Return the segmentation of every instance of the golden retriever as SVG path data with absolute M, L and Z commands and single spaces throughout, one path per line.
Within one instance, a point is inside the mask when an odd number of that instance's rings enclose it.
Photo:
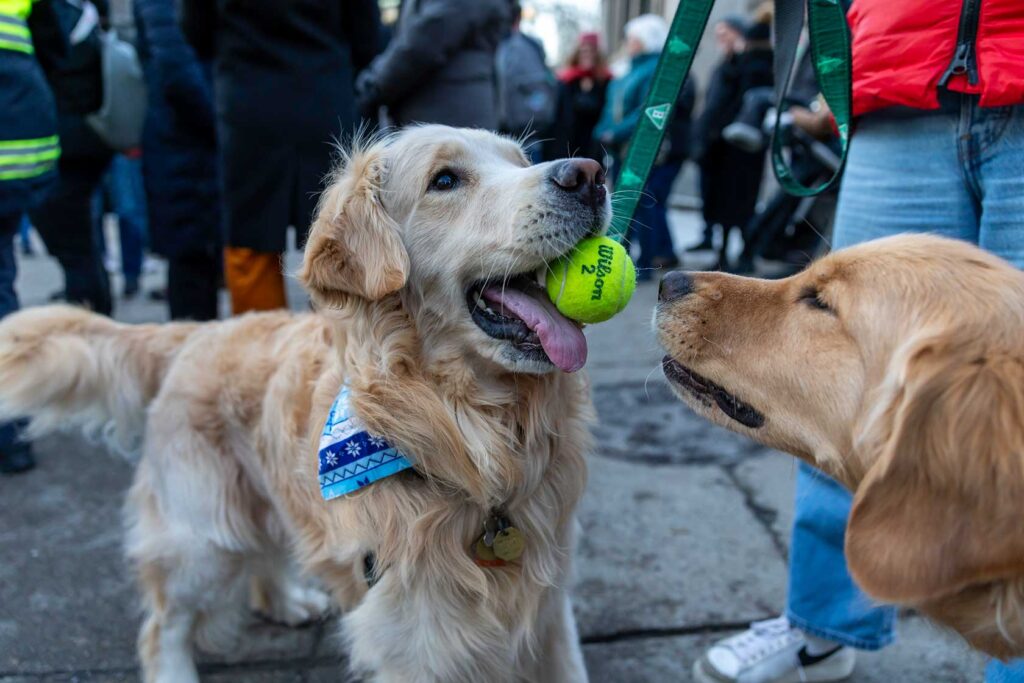
M 766 281 L 712 273 L 668 275 L 663 281 L 654 320 L 658 338 L 668 353 L 662 366 L 676 394 L 699 415 L 774 448 L 785 450 L 833 475 L 855 494 L 846 536 L 846 558 L 854 580 L 875 600 L 914 607 L 958 632 L 976 648 L 1000 658 L 1024 655 L 1024 274 L 1002 260 L 966 243 L 930 236 L 898 236 L 838 251 L 789 279 Z
M 197 682 L 191 646 L 238 652 L 241 625 L 250 606 L 289 624 L 316 618 L 334 603 L 344 612 L 343 633 L 354 671 L 375 681 L 398 683 L 437 681 L 585 681 L 586 675 L 566 588 L 574 546 L 574 511 L 584 489 L 590 403 L 582 367 L 587 344 L 578 326 L 558 314 L 538 284 L 539 271 L 583 237 L 605 231 L 611 209 L 599 164 L 575 159 L 530 166 L 519 145 L 490 133 L 426 125 L 375 141 L 352 151 L 322 197 L 298 276 L 320 310 L 314 314 L 265 313 L 209 324 L 125 325 L 68 306 L 25 310 L 0 323 L 0 414 L 31 416 L 33 433 L 72 426 L 103 430 L 125 448 L 140 440 L 142 452 L 127 505 L 127 554 L 137 571 L 146 613 L 137 645 L 146 682 Z M 334 397 L 347 382 L 355 414 L 414 462 L 413 468 L 326 503 L 318 485 L 317 441 Z M 474 562 L 473 547 L 497 509 L 523 534 L 527 546 L 520 559 L 499 567 Z

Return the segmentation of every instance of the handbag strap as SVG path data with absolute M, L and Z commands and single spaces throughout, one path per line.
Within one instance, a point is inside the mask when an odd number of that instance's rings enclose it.
M 844 9 L 839 0 L 775 0 L 775 27 L 776 31 L 774 72 L 776 87 L 776 101 L 774 129 L 771 145 L 771 161 L 773 170 L 781 187 L 789 194 L 802 197 L 814 196 L 832 187 L 840 177 L 847 158 L 852 119 L 852 63 L 850 34 Z M 800 37 L 804 25 L 805 7 L 807 17 L 812 61 L 820 90 L 834 117 L 841 145 L 840 162 L 830 178 L 814 187 L 807 187 L 796 178 L 782 152 L 781 119 L 785 99 L 792 79 Z

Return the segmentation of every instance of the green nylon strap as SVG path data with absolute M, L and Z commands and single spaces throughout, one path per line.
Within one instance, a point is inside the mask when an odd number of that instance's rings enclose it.
M 780 125 L 783 103 L 792 75 L 791 63 L 783 84 L 777 84 L 778 98 L 771 148 L 771 160 L 773 169 L 780 186 L 789 194 L 803 197 L 816 195 L 832 187 L 841 175 L 848 153 L 852 116 L 852 62 L 849 30 L 844 9 L 838 0 L 807 0 L 807 18 L 813 64 L 821 92 L 832 113 L 839 133 L 841 148 L 841 162 L 831 177 L 816 187 L 806 187 L 794 175 L 782 152 Z M 795 40 L 799 39 L 794 35 L 777 37 Z M 786 0 L 776 0 L 777 8 Z M 803 6 L 803 0 L 789 0 L 793 2 L 799 1 Z
M 671 25 L 667 41 L 660 58 L 643 109 L 644 113 L 632 135 L 616 188 L 616 205 L 609 233 L 610 237 L 620 242 L 624 239 L 656 157 L 658 153 L 679 92 L 689 72 L 698 44 L 706 26 L 714 0 L 681 0 Z

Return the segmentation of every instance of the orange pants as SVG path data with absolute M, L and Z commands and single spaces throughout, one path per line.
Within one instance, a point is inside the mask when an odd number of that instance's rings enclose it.
M 226 247 L 224 260 L 226 284 L 231 297 L 232 313 L 236 315 L 251 311 L 272 310 L 287 307 L 284 278 L 282 271 L 281 254 L 261 252 L 239 247 Z

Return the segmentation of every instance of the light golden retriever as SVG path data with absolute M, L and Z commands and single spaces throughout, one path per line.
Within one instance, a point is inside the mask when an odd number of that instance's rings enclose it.
M 559 315 L 537 283 L 538 271 L 585 236 L 604 232 L 611 211 L 599 164 L 585 159 L 530 166 L 519 145 L 490 133 L 431 126 L 414 128 L 353 150 L 321 199 L 299 276 L 320 310 L 317 314 L 266 313 L 209 324 L 125 325 L 70 307 L 46 307 L 17 313 L 0 324 L 0 413 L 33 417 L 33 433 L 72 426 L 103 430 L 123 446 L 140 439 L 142 452 L 127 506 L 127 554 L 136 568 L 147 614 L 137 644 L 146 682 L 171 683 L 198 681 L 191 645 L 228 652 L 242 648 L 240 626 L 250 605 L 285 623 L 312 620 L 336 603 L 344 613 L 343 634 L 354 670 L 376 681 L 398 683 L 437 681 L 584 681 L 586 677 L 567 591 L 574 540 L 574 512 L 584 488 L 590 407 L 585 377 L 575 374 L 586 358 L 586 342 L 578 326 Z M 317 440 L 342 382 L 349 383 L 355 415 L 415 462 L 415 467 L 344 497 L 325 503 L 318 484 Z M 498 509 L 525 535 L 526 552 L 505 567 L 480 566 L 471 553 L 487 518 Z
M 899 236 L 838 251 L 784 281 L 764 281 L 715 273 L 671 274 L 664 279 L 655 316 L 656 335 L 668 353 L 662 367 L 676 394 L 700 416 L 775 448 L 787 451 L 832 475 L 856 493 L 846 535 L 846 559 L 855 581 L 875 600 L 914 607 L 963 635 L 974 647 L 1000 658 L 1024 655 L 1024 274 L 1007 263 L 968 244 L 930 236 Z

